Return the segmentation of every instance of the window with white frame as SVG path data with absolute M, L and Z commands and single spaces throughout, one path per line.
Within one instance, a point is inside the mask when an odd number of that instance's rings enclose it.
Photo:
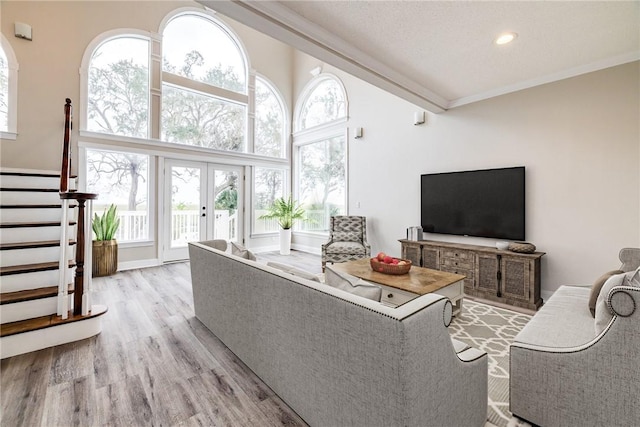
M 265 79 L 257 75 L 255 83 L 255 121 L 254 144 L 254 153 L 266 156 L 284 158 L 286 154 L 285 147 L 285 137 L 286 133 L 285 128 L 286 123 L 284 103 L 274 86 Z
M 115 151 L 86 148 L 86 187 L 88 192 L 96 193 L 100 196 L 93 202 L 94 212 L 100 214 L 112 204 L 116 205 L 118 218 L 120 218 L 120 225 L 115 238 L 121 243 L 149 240 L 149 220 L 150 216 L 149 195 L 149 156 L 141 154 L 122 151 Z
M 17 131 L 17 74 L 18 66 L 15 55 L 6 38 L 0 34 L 0 133 L 2 138 L 11 139 L 15 139 Z
M 86 130 L 130 137 L 148 138 L 149 134 L 150 105 L 149 98 L 149 41 L 140 37 L 124 35 L 107 40 L 95 49 L 92 55 L 88 71 L 87 114 Z
M 300 224 L 300 230 L 323 232 L 328 232 L 330 216 L 347 214 L 347 155 L 346 136 L 347 101 L 345 92 L 341 83 L 336 77 L 329 75 L 319 75 L 307 85 L 302 94 L 297 111 L 296 127 L 297 131 L 294 135 L 294 142 L 296 149 L 296 185 L 298 201 L 304 205 L 311 221 Z
M 280 229 L 277 220 L 271 220 L 259 219 L 260 216 L 267 213 L 269 208 L 276 199 L 284 196 L 286 171 L 281 169 L 262 167 L 255 167 L 253 185 L 254 190 L 253 203 L 253 234 L 276 232 Z
M 248 105 L 247 84 L 247 59 L 237 40 L 225 26 L 208 16 L 190 12 L 173 17 L 163 31 L 162 98 L 161 136 L 164 141 L 228 151 L 247 152 L 246 129 Z
M 8 76 L 9 72 L 8 61 L 3 49 L 0 47 L 0 131 L 8 132 L 8 102 L 9 96 L 8 91 L 9 87 L 8 84 Z

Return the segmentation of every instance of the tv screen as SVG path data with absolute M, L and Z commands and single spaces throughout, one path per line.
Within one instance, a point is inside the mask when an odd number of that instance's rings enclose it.
M 514 240 L 525 240 L 525 167 L 520 167 L 431 174 L 421 174 L 421 225 L 425 232 L 445 234 L 462 235 Z

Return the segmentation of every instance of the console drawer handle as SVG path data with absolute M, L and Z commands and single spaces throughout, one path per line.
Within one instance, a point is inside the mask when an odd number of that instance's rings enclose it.
M 391 293 L 389 293 L 387 297 L 389 298 L 393 298 L 395 296 Z

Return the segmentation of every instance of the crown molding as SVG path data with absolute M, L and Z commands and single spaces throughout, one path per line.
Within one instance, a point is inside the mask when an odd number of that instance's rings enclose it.
M 277 2 L 271 1 L 234 1 L 196 0 L 201 4 L 228 17 L 276 39 L 367 82 L 429 111 L 435 113 L 444 112 L 448 107 L 449 101 L 358 49 L 314 23 L 309 21 Z
M 608 68 L 633 62 L 640 60 L 640 51 L 637 51 L 598 61 L 592 63 L 536 78 L 484 92 L 466 97 L 459 98 L 451 101 L 447 107 L 453 108 L 522 90 L 574 77 Z

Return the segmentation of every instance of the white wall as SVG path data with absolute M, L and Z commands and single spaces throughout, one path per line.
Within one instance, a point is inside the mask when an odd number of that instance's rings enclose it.
M 640 79 L 639 62 L 585 75 L 454 109 L 437 115 L 428 113 L 426 125 L 413 126 L 413 113 L 420 110 L 408 103 L 328 66 L 323 71 L 338 74 L 345 85 L 349 100 L 349 127 L 364 127 L 364 139 L 349 139 L 349 210 L 351 214 L 367 216 L 370 242 L 374 253 L 380 250 L 399 256 L 400 244 L 396 241 L 405 236 L 407 226 L 420 225 L 420 175 L 426 173 L 524 165 L 526 169 L 527 239 L 544 252 L 542 286 L 546 296 L 561 284 L 590 283 L 603 273 L 619 266 L 617 255 L 620 248 L 627 246 L 640 246 L 640 104 L 638 86 Z M 307 71 L 318 65 L 318 61 L 303 54 L 297 54 L 295 63 L 297 68 L 294 92 L 297 96 L 311 77 Z M 493 246 L 496 240 L 438 235 L 430 235 L 426 238 Z

